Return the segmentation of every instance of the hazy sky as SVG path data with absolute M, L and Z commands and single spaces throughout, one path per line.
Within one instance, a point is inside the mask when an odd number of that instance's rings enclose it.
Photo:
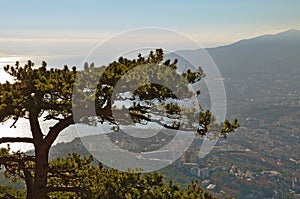
M 249 1 L 233 0 L 218 0 L 213 1 L 203 0 L 192 0 L 188 1 L 176 0 L 155 0 L 149 1 L 121 0 L 67 1 L 56 0 L 46 1 L 31 0 L 23 1 L 9 0 L 11 1 L 1 1 L 0 24 L 0 64 L 11 63 L 17 59 L 24 60 L 28 59 L 47 60 L 53 64 L 66 64 L 75 65 L 81 63 L 83 55 L 87 54 L 96 44 L 121 32 L 136 28 L 149 27 L 155 27 L 171 29 L 185 34 L 206 47 L 221 45 L 267 33 L 275 33 L 290 29 L 300 29 L 300 0 L 253 0 Z

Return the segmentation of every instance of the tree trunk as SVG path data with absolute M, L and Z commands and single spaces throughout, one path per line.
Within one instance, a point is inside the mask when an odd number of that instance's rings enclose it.
M 42 145 L 37 149 L 35 150 L 36 154 L 35 153 L 36 159 L 35 172 L 33 187 L 31 193 L 28 193 L 27 198 L 30 199 L 44 199 L 48 198 L 47 193 L 47 184 L 48 164 L 48 155 L 49 149 Z
M 33 192 L 32 194 L 33 190 L 32 192 L 33 188 L 33 177 L 30 172 L 31 171 L 26 170 L 25 166 L 24 168 L 23 172 L 24 171 L 26 186 L 27 190 L 27 194 L 26 198 L 29 199 L 29 198 L 33 198 Z
M 38 113 L 41 111 L 34 109 L 30 112 L 29 117 L 29 119 L 31 130 L 33 136 L 35 152 L 35 165 L 34 174 L 33 185 L 31 190 L 27 195 L 27 199 L 44 199 L 48 198 L 47 193 L 47 185 L 48 163 L 48 155 L 50 146 L 48 146 L 43 138 L 43 136 L 38 119 Z
M 40 127 L 38 119 L 38 115 L 39 111 L 34 110 L 30 113 L 29 118 L 31 130 L 33 136 L 33 140 L 35 151 L 35 164 L 33 180 L 32 186 L 28 187 L 27 185 L 27 199 L 45 199 L 49 198 L 47 194 L 48 193 L 47 184 L 47 178 L 49 169 L 48 160 L 49 154 L 49 150 L 51 146 L 57 137 L 60 132 L 65 128 L 74 123 L 73 117 L 69 117 L 50 128 L 50 130 L 45 138 Z

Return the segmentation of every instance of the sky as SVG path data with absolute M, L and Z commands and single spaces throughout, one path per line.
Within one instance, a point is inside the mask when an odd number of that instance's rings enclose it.
M 250 38 L 264 34 L 271 34 L 292 29 L 300 29 L 300 0 L 253 0 L 249 1 L 233 0 L 191 0 L 187 1 L 177 0 L 154 0 L 150 1 L 124 0 L 95 0 L 85 1 L 55 0 L 47 1 L 29 0 L 23 1 L 11 0 L 9 1 L 1 1 L 0 24 L 0 83 L 11 79 L 3 70 L 2 66 L 9 64 L 14 64 L 17 60 L 23 62 L 30 59 L 37 63 L 46 60 L 50 66 L 59 67 L 65 65 L 81 65 L 89 53 L 100 44 L 102 59 L 120 49 L 136 50 L 136 46 L 146 45 L 144 47 L 164 45 L 164 43 L 173 44 L 172 48 L 183 49 L 190 48 L 186 43 L 188 38 L 204 47 L 212 47 L 229 44 L 242 39 Z M 153 36 L 152 32 L 147 29 L 143 31 L 131 31 L 136 29 L 141 30 L 153 27 L 163 30 Z M 4 124 L 0 129 L 7 132 L 19 133 L 15 130 L 9 130 L 8 125 Z M 171 36 L 167 34 L 160 34 L 165 30 L 181 36 Z M 139 45 L 130 45 L 133 43 L 139 43 Z M 148 42 L 144 44 L 141 40 Z
M 122 32 L 145 27 L 155 27 L 180 32 L 205 47 L 211 47 L 228 44 L 242 39 L 249 38 L 264 34 L 276 33 L 290 29 L 300 29 L 300 1 L 296 0 L 253 0 L 249 1 L 231 0 L 210 1 L 206 0 L 192 0 L 188 1 L 172 0 L 158 1 L 160 0 L 144 1 L 131 0 L 109 1 L 96 0 L 84 1 L 61 1 L 57 0 L 45 1 L 32 0 L 22 1 L 11 0 L 1 2 L 0 23 L 0 64 L 13 63 L 16 59 L 23 60 L 31 59 L 39 61 L 47 60 L 54 65 L 80 65 L 85 55 L 98 44 Z M 177 38 L 173 43 L 180 43 Z M 179 44 L 177 48 L 185 48 Z

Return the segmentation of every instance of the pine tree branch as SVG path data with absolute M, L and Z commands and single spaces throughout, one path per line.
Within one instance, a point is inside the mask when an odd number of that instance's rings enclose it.
M 5 157 L 0 157 L 0 164 L 4 164 L 3 165 L 13 162 L 19 163 L 22 162 L 31 161 L 35 161 L 35 158 L 31 156 L 27 156 L 20 158 L 15 157 L 11 156 L 3 156 Z
M 3 137 L 1 138 L 0 139 L 0 144 L 5 143 L 13 142 L 12 143 L 18 142 L 29 143 L 33 143 L 33 139 L 32 138 L 24 137 Z
M 32 156 L 16 157 L 18 156 L 3 156 L 5 157 L 0 157 L 0 165 L 4 165 L 6 170 L 11 174 L 13 175 L 17 175 L 25 180 L 26 186 L 30 189 L 32 188 L 33 184 L 33 177 L 31 173 L 32 168 L 26 166 L 26 162 L 29 161 L 35 161 L 35 158 Z M 18 171 L 23 171 L 24 175 L 23 175 Z M 17 166 L 16 164 L 17 162 Z
M 83 193 L 87 193 L 88 195 L 88 191 L 85 189 L 81 187 L 47 187 L 47 191 L 48 193 L 51 192 L 68 192 Z
M 51 146 L 57 137 L 62 131 L 63 130 L 69 126 L 73 124 L 74 124 L 74 120 L 72 115 L 64 119 L 63 119 L 54 125 L 55 126 L 50 127 L 50 129 L 47 135 L 44 139 L 44 140 L 48 146 L 48 147 L 52 147 Z

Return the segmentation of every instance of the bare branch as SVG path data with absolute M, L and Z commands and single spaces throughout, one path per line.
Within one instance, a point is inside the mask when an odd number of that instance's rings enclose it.
M 54 126 L 50 127 L 49 133 L 47 135 L 44 139 L 47 145 L 50 147 L 53 143 L 59 134 L 60 133 L 66 128 L 71 125 L 74 124 L 74 120 L 72 115 L 68 117 L 55 124 Z
M 32 138 L 24 137 L 2 137 L 4 138 L 0 138 L 0 144 L 4 143 L 13 142 L 13 143 L 16 142 L 31 143 L 33 143 L 33 139 Z
M 12 127 L 16 128 L 15 124 L 16 124 L 19 118 L 18 116 L 14 121 L 12 125 L 9 127 L 12 128 Z
M 55 120 L 60 121 L 63 119 L 61 118 L 60 118 L 53 116 L 49 114 L 50 115 L 48 115 L 44 117 L 44 121 L 51 120 Z

